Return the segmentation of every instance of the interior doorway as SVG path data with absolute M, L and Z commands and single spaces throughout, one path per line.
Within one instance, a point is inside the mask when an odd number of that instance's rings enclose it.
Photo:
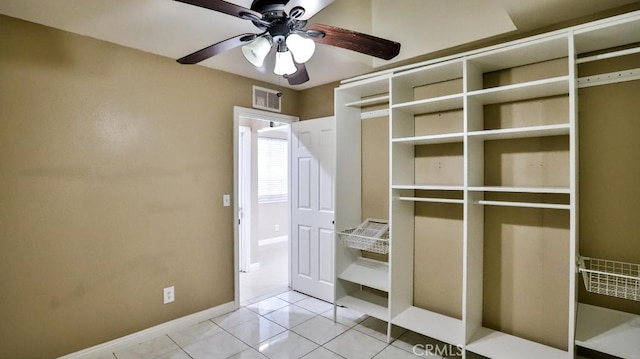
M 236 232 L 236 305 L 244 305 L 289 290 L 290 285 L 289 198 L 289 150 L 290 124 L 298 118 L 251 109 L 234 108 L 234 141 L 235 199 L 234 204 L 237 227 Z

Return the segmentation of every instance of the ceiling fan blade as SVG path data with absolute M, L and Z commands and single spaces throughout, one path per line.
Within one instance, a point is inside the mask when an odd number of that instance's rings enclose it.
M 208 47 L 202 49 L 179 59 L 176 61 L 182 64 L 195 64 L 221 53 L 242 45 L 255 39 L 257 35 L 246 33 L 222 41 Z
M 247 18 L 246 15 L 260 19 L 263 18 L 261 14 L 257 12 L 238 5 L 221 0 L 176 0 L 176 1 L 220 12 L 241 18 Z
M 304 83 L 308 81 L 309 77 L 308 73 L 304 64 L 301 64 L 295 63 L 297 70 L 294 74 L 285 76 L 285 78 L 287 78 L 289 84 L 292 85 L 299 85 Z
M 293 16 L 291 12 L 294 8 L 298 7 L 304 9 L 304 13 L 300 16 L 295 18 L 298 20 L 307 20 L 326 7 L 331 4 L 335 0 L 290 0 L 285 6 L 285 12 L 291 16 Z
M 326 35 L 323 37 L 311 36 L 315 42 L 343 48 L 387 60 L 391 59 L 398 55 L 401 47 L 400 43 L 369 35 L 337 27 L 319 24 L 310 25 L 307 30 L 320 31 Z

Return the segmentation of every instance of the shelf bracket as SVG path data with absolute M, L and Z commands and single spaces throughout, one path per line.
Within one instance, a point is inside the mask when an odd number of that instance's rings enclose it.
M 640 80 L 640 68 L 602 74 L 585 77 L 578 78 L 577 83 L 578 88 L 590 87 L 623 82 L 636 80 Z

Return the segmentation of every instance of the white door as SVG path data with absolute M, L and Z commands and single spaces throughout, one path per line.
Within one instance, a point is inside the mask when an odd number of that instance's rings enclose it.
M 326 301 L 333 302 L 334 254 L 334 184 L 335 162 L 335 119 L 331 117 L 292 123 L 291 150 L 291 280 L 292 289 Z

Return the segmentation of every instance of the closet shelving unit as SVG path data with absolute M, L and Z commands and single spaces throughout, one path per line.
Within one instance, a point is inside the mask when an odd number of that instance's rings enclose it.
M 547 273 L 545 268 L 550 260 L 571 262 L 570 248 L 575 245 L 575 238 L 571 233 L 577 224 L 564 220 L 562 224 L 567 230 L 559 237 L 548 234 L 553 223 L 547 223 L 546 216 L 567 217 L 554 211 L 570 211 L 574 208 L 575 173 L 570 173 L 576 161 L 576 151 L 573 132 L 575 128 L 575 113 L 570 111 L 568 100 L 555 107 L 553 116 L 518 109 L 543 108 L 547 102 L 574 96 L 570 75 L 571 61 L 566 61 L 570 55 L 568 35 L 559 34 L 466 57 L 466 182 L 467 198 L 465 215 L 467 219 L 466 246 L 466 346 L 467 350 L 492 358 L 524 357 L 567 358 L 573 353 L 571 313 L 574 309 L 569 294 L 574 283 L 573 267 L 567 264 L 561 272 Z M 559 239 L 566 243 L 560 253 L 550 253 L 546 248 Z M 560 322 L 546 324 L 544 330 L 540 325 L 551 312 L 562 317 Z M 566 62 L 562 71 L 544 70 L 545 63 Z M 487 77 L 501 73 L 516 79 L 491 83 Z M 489 106 L 507 109 L 498 122 Z M 560 294 L 561 299 L 550 303 L 543 298 Z
M 577 312 L 576 345 L 623 358 L 640 358 L 640 345 L 637 340 L 640 336 L 640 316 L 608 308 L 582 303 L 578 303 Z M 640 52 L 640 21 L 637 14 L 630 14 L 616 21 L 604 21 L 574 31 L 574 38 L 576 53 L 576 63 L 579 65 L 611 59 L 620 58 Z M 636 63 L 635 68 L 618 69 L 614 72 L 584 76 L 577 67 L 578 87 L 595 86 L 640 79 L 640 63 Z
M 388 107 L 389 75 L 367 80 L 353 86 L 343 86 L 336 90 L 336 99 L 335 108 L 336 118 L 345 119 L 336 123 L 337 135 L 336 182 L 341 184 L 336 187 L 336 211 L 344 215 L 336 216 L 335 227 L 338 232 L 358 227 L 362 223 L 361 170 L 362 161 L 361 154 L 361 121 L 367 117 L 366 107 Z M 337 276 L 335 283 L 335 292 L 336 304 L 351 308 L 383 320 L 388 321 L 388 295 L 382 295 L 389 292 L 389 263 L 362 257 L 362 250 L 346 247 L 337 242 L 336 249 L 335 272 Z
M 640 11 L 624 15 L 484 49 L 388 71 L 376 76 L 345 81 L 335 92 L 338 145 L 336 196 L 336 231 L 357 226 L 361 220 L 360 125 L 363 105 L 388 103 L 390 136 L 390 196 L 389 200 L 390 240 L 389 262 L 359 273 L 360 253 L 336 246 L 336 304 L 347 306 L 388 322 L 388 338 L 393 324 L 450 344 L 462 346 L 467 357 L 476 354 L 491 358 L 574 358 L 576 345 L 623 357 L 639 357 L 640 316 L 577 302 L 578 271 L 577 88 L 592 79 L 578 79 L 577 64 L 640 52 Z M 446 254 L 449 263 L 438 262 Z M 429 263 L 446 266 L 441 268 L 430 267 Z M 425 267 L 434 273 L 425 277 Z
M 428 67 L 411 70 L 393 75 L 391 82 L 391 154 L 391 194 L 390 202 L 391 232 L 394 239 L 390 260 L 392 264 L 391 276 L 390 323 L 430 336 L 438 340 L 456 345 L 462 345 L 464 341 L 462 335 L 461 305 L 456 308 L 446 308 L 448 313 L 438 312 L 440 304 L 433 307 L 421 305 L 430 302 L 429 296 L 441 296 L 440 302 L 447 300 L 441 293 L 435 293 L 428 288 L 434 284 L 425 284 L 423 289 L 416 287 L 418 273 L 429 267 L 425 261 L 418 263 L 419 257 L 415 253 L 428 245 L 416 230 L 432 224 L 438 225 L 438 220 L 426 217 L 416 217 L 416 212 L 423 208 L 456 207 L 461 214 L 464 201 L 462 194 L 464 190 L 463 151 L 464 133 L 463 114 L 464 94 L 462 82 L 464 63 L 460 58 Z M 440 280 L 450 283 L 450 291 L 459 292 L 450 295 L 460 297 L 463 278 L 455 273 L 448 278 L 448 273 L 438 273 Z M 462 236 L 449 228 L 443 227 L 442 231 L 457 237 L 449 239 L 461 250 Z M 453 115 L 442 119 L 436 118 L 443 111 Z M 447 249 L 451 250 L 440 235 L 437 241 Z M 456 267 L 462 265 L 460 252 Z M 438 277 L 430 276 L 428 282 L 432 282 Z

